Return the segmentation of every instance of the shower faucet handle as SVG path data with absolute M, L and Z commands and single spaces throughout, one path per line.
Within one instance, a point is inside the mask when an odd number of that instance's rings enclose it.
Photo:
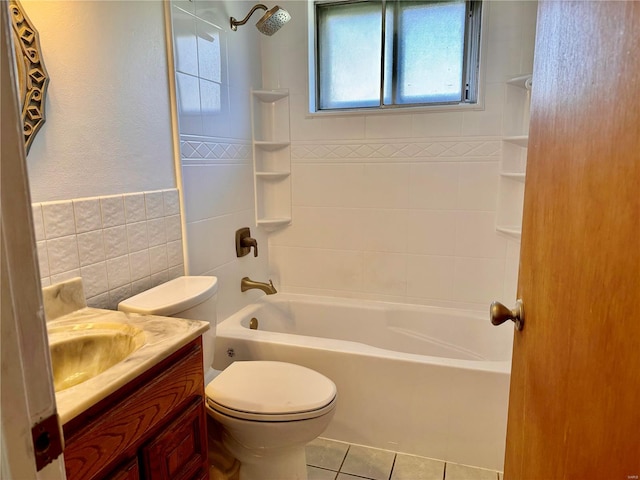
M 251 248 L 255 249 L 254 250 L 254 257 L 258 257 L 258 249 L 257 240 L 251 237 L 250 229 L 247 226 L 237 230 L 235 238 L 236 247 L 236 251 L 237 257 L 241 257 L 247 255 L 251 252 Z

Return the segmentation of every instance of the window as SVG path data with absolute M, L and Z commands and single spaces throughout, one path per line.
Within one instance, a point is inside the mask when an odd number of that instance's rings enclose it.
M 481 1 L 461 0 L 379 0 L 371 1 L 318 2 L 314 4 L 315 26 L 314 58 L 311 81 L 315 95 L 310 102 L 312 111 L 370 108 L 374 109 L 434 105 L 456 105 L 477 102 L 480 35 Z

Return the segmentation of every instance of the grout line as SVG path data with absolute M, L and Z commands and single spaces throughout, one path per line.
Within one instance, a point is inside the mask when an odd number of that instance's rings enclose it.
M 447 463 L 446 461 L 444 465 L 443 476 L 443 480 L 446 480 L 446 475 Z
M 392 480 L 393 474 L 393 472 L 395 465 L 397 457 L 397 453 L 398 452 L 394 453 L 394 458 L 393 460 L 391 469 L 389 475 L 389 480 Z
M 338 469 L 338 473 L 340 473 L 343 466 L 345 462 L 350 450 L 351 444 L 348 444 L 348 448 L 347 449 L 340 465 Z M 337 479 L 337 474 L 336 477 Z

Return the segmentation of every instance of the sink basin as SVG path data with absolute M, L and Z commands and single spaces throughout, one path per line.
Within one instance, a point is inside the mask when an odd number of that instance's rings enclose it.
M 61 391 L 88 380 L 92 378 L 125 359 L 145 344 L 145 333 L 135 326 L 119 323 L 98 322 L 100 323 L 85 323 L 50 326 L 48 330 L 55 391 Z

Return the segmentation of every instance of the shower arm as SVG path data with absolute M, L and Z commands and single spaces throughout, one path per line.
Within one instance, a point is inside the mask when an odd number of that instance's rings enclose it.
M 266 11 L 269 9 L 263 4 L 256 4 L 250 11 L 242 21 L 238 21 L 233 17 L 230 18 L 231 31 L 237 31 L 237 26 L 241 26 L 247 23 L 247 22 L 254 12 L 258 9 L 262 9 Z

